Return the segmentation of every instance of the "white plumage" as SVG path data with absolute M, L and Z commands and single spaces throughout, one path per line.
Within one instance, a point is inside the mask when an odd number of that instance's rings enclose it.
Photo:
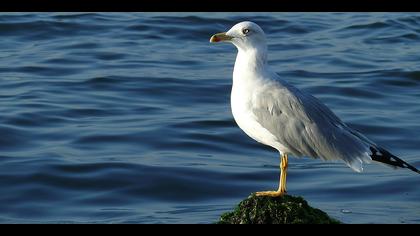
M 231 96 L 231 107 L 234 118 L 240 128 L 249 136 L 259 142 L 277 149 L 285 160 L 286 164 L 282 169 L 282 173 L 287 167 L 287 153 L 297 157 L 304 156 L 326 160 L 342 160 L 354 170 L 359 172 L 363 170 L 362 164 L 373 160 L 394 166 L 404 167 L 420 173 L 417 169 L 388 152 L 358 132 L 350 128 L 344 123 L 328 108 L 317 99 L 309 94 L 299 90 L 282 79 L 275 73 L 270 70 L 267 61 L 267 47 L 265 34 L 261 28 L 253 22 L 246 21 L 236 24 L 228 32 L 216 34 L 209 40 L 212 42 L 227 41 L 232 43 L 237 47 L 238 51 L 233 72 L 233 82 Z M 278 192 L 268 192 L 268 195 L 276 195 L 284 193 L 285 186 L 283 190 L 279 187 Z M 285 176 L 283 181 L 279 185 L 285 185 Z
M 360 139 L 361 135 L 347 126 L 316 98 L 299 90 L 286 82 L 281 80 L 278 75 L 270 70 L 267 61 L 267 50 L 265 36 L 260 27 L 251 22 L 243 22 L 234 26 L 225 34 L 233 36 L 245 28 L 250 30 L 247 40 L 238 40 L 232 39 L 232 43 L 238 48 L 238 52 L 233 73 L 233 83 L 231 97 L 231 106 L 233 115 L 238 125 L 244 132 L 257 141 L 275 148 L 281 153 L 291 154 L 295 156 L 306 156 L 328 160 L 342 160 L 356 171 L 362 171 L 362 162 L 370 162 L 369 147 L 374 143 L 366 139 Z

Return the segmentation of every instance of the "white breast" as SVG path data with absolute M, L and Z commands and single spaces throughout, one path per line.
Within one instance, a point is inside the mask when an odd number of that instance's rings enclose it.
M 254 55 L 255 53 L 262 52 L 257 50 L 244 52 L 238 47 L 238 54 L 235 63 L 233 74 L 233 82 L 231 96 L 231 106 L 233 117 L 240 128 L 250 137 L 259 142 L 277 149 L 280 153 L 284 153 L 288 151 L 284 146 L 279 143 L 274 135 L 262 126 L 258 121 L 252 110 L 253 106 L 252 101 L 253 96 L 259 96 L 257 89 L 262 87 L 268 74 L 268 70 L 265 70 L 265 54 L 258 56 Z
M 241 129 L 249 136 L 255 140 L 259 142 L 277 149 L 281 154 L 287 151 L 284 146 L 280 144 L 277 140 L 275 136 L 266 129 L 260 125 L 252 111 L 252 99 L 253 91 L 252 86 L 245 87 L 243 83 L 239 86 L 235 86 L 235 82 L 232 88 L 231 99 L 231 107 L 233 116 L 236 122 Z

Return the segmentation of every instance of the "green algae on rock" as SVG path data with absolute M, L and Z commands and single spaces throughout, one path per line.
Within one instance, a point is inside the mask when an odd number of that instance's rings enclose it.
M 246 199 L 240 202 L 238 206 L 232 212 L 224 213 L 217 224 L 339 224 L 340 222 L 331 218 L 324 212 L 318 209 L 312 207 L 301 197 L 296 197 L 288 195 L 284 195 L 280 197 L 272 198 L 274 197 L 257 197 L 254 193 Z

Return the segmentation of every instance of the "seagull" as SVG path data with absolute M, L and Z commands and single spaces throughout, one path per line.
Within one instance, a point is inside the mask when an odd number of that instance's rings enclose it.
M 229 31 L 215 34 L 210 39 L 210 43 L 223 42 L 229 42 L 236 46 L 238 51 L 233 71 L 233 80 L 231 94 L 231 110 L 236 123 L 246 134 L 258 142 L 276 149 L 280 154 L 280 178 L 278 190 L 257 192 L 256 196 L 264 196 L 279 197 L 286 193 L 286 179 L 288 163 L 288 155 L 299 157 L 308 157 L 330 161 L 341 160 L 356 172 L 363 172 L 363 163 L 380 162 L 395 168 L 400 167 L 409 169 L 420 174 L 419 170 L 378 145 L 359 132 L 349 127 L 342 121 L 325 105 L 312 95 L 298 89 L 282 79 L 275 73 L 270 70 L 267 60 L 267 45 L 265 33 L 257 24 L 249 21 L 244 21 L 233 26 Z

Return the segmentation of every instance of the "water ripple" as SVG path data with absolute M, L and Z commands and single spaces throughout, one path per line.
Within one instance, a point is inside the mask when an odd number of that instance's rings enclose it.
M 319 98 L 352 127 L 362 132 L 397 155 L 419 168 L 419 157 L 420 75 L 418 48 L 420 18 L 417 14 L 403 13 L 185 13 L 5 13 L 0 15 L 0 91 L 0 223 L 211 223 L 252 192 L 277 188 L 278 170 L 278 152 L 252 140 L 237 127 L 230 110 L 231 79 L 236 49 L 230 44 L 213 45 L 208 42 L 211 34 L 224 31 L 239 21 L 250 20 L 257 22 L 267 33 L 270 65 L 284 79 Z M 374 164 L 365 165 L 363 174 L 355 173 L 342 163 L 321 162 L 307 158 L 290 158 L 287 190 L 292 194 L 304 196 L 311 203 L 347 223 L 419 223 L 419 180 L 414 173 Z

